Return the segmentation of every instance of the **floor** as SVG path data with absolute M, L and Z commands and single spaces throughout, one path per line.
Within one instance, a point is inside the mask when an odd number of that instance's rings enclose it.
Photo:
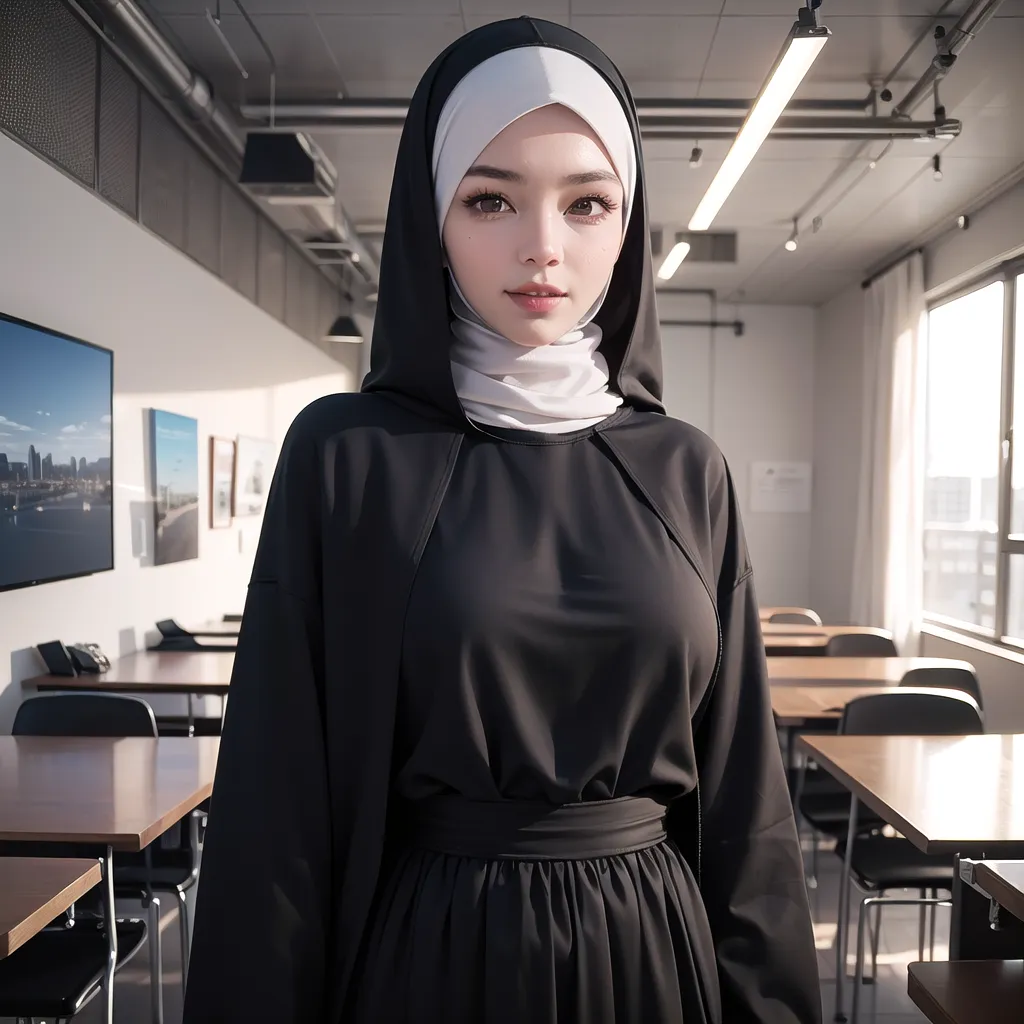
M 860 1024 L 921 1024 L 928 1019 L 916 1008 L 907 995 L 907 964 L 918 959 L 918 921 L 916 908 L 892 907 L 883 911 L 879 948 L 878 983 L 864 987 L 860 1008 Z M 840 863 L 832 852 L 819 853 L 819 886 L 810 892 L 816 934 L 825 1024 L 832 1022 L 835 987 L 835 964 L 834 941 Z M 120 1024 L 146 1024 L 150 1019 L 148 947 L 143 947 L 133 962 L 118 975 L 115 999 L 115 1020 Z M 177 912 L 168 908 L 162 921 L 163 947 L 165 1024 L 180 1024 L 182 1008 Z M 935 959 L 945 959 L 948 954 L 949 909 L 939 908 L 937 921 Z M 76 1019 L 74 1024 L 102 1024 L 102 1003 L 97 998 Z M 847 1010 L 853 979 L 846 987 Z M 0 1024 L 10 1024 L 6 1018 L 0 1018 Z M 849 962 L 852 975 L 852 957 Z

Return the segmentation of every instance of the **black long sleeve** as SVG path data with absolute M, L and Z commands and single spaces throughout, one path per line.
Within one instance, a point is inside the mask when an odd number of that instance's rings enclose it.
M 723 1018 L 729 1024 L 821 1024 L 821 1002 L 816 954 L 798 837 L 771 709 L 765 654 L 751 574 L 748 569 L 718 598 L 723 647 L 718 679 L 696 738 L 703 824 L 701 889 L 715 941 L 722 994 Z M 742 533 L 737 522 L 735 544 L 742 546 Z
M 205 842 L 183 1021 L 187 1024 L 226 1024 L 268 1020 L 291 1022 L 323 1020 L 326 1007 L 325 979 L 332 903 L 330 811 L 323 718 L 322 618 L 315 601 L 318 531 L 315 474 L 308 471 L 313 455 L 295 436 L 285 446 L 270 496 L 240 633 Z

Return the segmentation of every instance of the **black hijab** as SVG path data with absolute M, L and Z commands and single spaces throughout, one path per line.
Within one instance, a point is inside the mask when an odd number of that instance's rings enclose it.
M 451 92 L 473 68 L 501 52 L 524 46 L 542 46 L 564 50 L 589 63 L 605 78 L 620 101 L 630 124 L 638 167 L 635 199 L 624 243 L 606 297 L 595 320 L 604 333 L 599 350 L 607 361 L 612 389 L 623 396 L 625 406 L 662 413 L 661 349 L 650 252 L 646 194 L 636 111 L 628 86 L 609 58 L 590 41 L 565 26 L 525 16 L 489 24 L 466 34 L 441 53 L 426 71 L 411 100 L 398 151 L 384 239 L 370 369 L 361 390 L 382 393 L 421 414 L 468 424 L 452 380 L 449 356 L 451 340 L 448 286 L 435 210 L 431 163 L 435 132 L 442 109 Z

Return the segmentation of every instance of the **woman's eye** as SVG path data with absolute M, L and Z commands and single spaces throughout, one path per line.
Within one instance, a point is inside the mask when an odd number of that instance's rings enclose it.
M 480 212 L 486 214 L 496 214 L 504 212 L 504 207 L 507 205 L 504 199 L 496 196 L 486 196 L 478 199 L 475 204 Z
M 587 217 L 596 216 L 605 211 L 596 199 L 588 198 L 579 200 L 570 207 L 570 213 L 576 216 Z

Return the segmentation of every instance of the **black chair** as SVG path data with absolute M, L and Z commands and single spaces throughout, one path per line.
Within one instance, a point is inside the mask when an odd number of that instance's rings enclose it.
M 198 878 L 198 818 L 190 814 L 188 842 L 181 836 L 176 843 L 165 840 L 173 835 L 174 829 L 140 854 L 122 853 L 115 854 L 113 875 L 115 898 L 137 900 L 150 909 L 150 930 L 156 932 L 152 939 L 151 978 L 155 990 L 154 1007 L 162 992 L 162 972 L 159 921 L 160 902 L 153 894 L 158 892 L 173 895 L 178 903 L 183 989 L 186 981 L 189 950 L 189 922 L 187 894 Z M 18 709 L 12 731 L 13 735 L 140 737 L 158 737 L 155 714 L 146 700 L 128 695 L 84 692 L 41 695 L 24 701 Z M 82 856 L 83 850 L 59 850 L 63 856 Z M 37 852 L 43 855 L 58 855 L 51 847 Z
M 973 670 L 965 665 L 961 666 L 929 666 L 909 669 L 901 678 L 900 686 L 924 688 L 948 688 L 969 694 L 975 701 L 982 712 L 984 708 L 979 681 Z
M 838 1020 L 842 1010 L 842 982 L 846 967 L 845 939 L 850 915 L 850 882 L 868 895 L 860 900 L 857 934 L 857 952 L 850 1024 L 857 1024 L 860 989 L 864 978 L 864 934 L 866 914 L 873 905 L 877 910 L 872 945 L 873 970 L 877 969 L 878 934 L 882 905 L 919 905 L 919 959 L 923 961 L 927 910 L 931 907 L 931 949 L 934 956 L 935 908 L 946 901 L 938 898 L 938 890 L 952 891 L 955 864 L 949 855 L 925 855 L 904 838 L 891 838 L 878 830 L 864 836 L 859 830 L 858 798 L 851 793 L 847 838 L 838 842 L 835 853 L 844 860 L 844 874 L 841 880 L 837 938 L 837 977 L 835 1014 Z M 901 686 L 856 698 L 846 705 L 838 727 L 841 735 L 973 735 L 984 731 L 979 706 L 969 694 L 949 689 L 913 689 Z M 883 893 L 895 889 L 918 889 L 920 898 L 888 898 Z
M 837 633 L 828 640 L 825 651 L 826 656 L 835 657 L 894 657 L 899 654 L 891 635 L 879 631 L 879 633 Z

